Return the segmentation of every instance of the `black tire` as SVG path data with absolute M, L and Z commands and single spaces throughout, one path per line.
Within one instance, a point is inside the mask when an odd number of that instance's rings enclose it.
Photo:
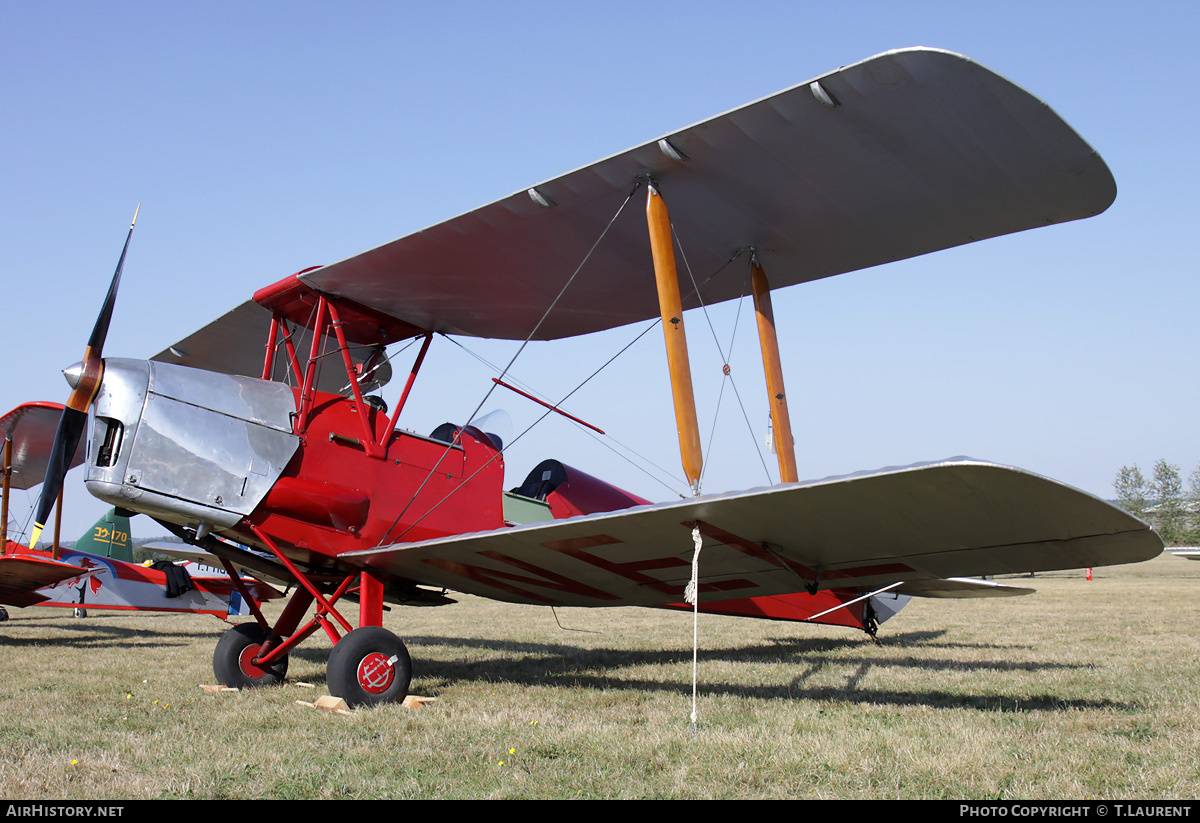
M 0 622 L 7 621 L 9 618 L 9 614 L 5 608 L 0 607 Z
M 331 694 L 345 700 L 350 707 L 370 706 L 403 701 L 407 695 L 412 675 L 411 659 L 404 643 L 395 634 L 380 627 L 368 626 L 353 630 L 336 643 L 330 655 L 327 667 L 327 683 Z
M 277 685 L 285 679 L 289 660 L 286 655 L 278 659 L 268 667 L 263 668 L 256 666 L 251 662 L 268 633 L 256 623 L 243 623 L 233 627 L 222 636 L 214 650 L 213 661 L 214 674 L 220 684 L 237 688 L 250 688 Z
M 87 610 L 83 608 L 75 608 L 73 611 L 73 617 L 82 619 L 87 617 Z

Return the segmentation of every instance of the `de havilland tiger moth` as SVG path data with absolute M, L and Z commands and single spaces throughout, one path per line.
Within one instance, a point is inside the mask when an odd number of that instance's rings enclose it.
M 319 629 L 335 642 L 326 667 L 329 691 L 355 706 L 402 700 L 412 674 L 403 640 L 381 626 L 385 604 L 441 605 L 456 591 L 520 604 L 683 608 L 696 542 L 704 548 L 693 590 L 700 611 L 778 619 L 842 623 L 871 631 L 910 596 L 971 597 L 1027 593 L 984 576 L 1137 562 L 1159 555 L 1163 544 L 1146 523 L 1087 493 L 1016 468 L 964 458 L 799 482 L 770 297 L 778 289 L 1027 229 L 1103 213 L 1116 197 L 1115 181 L 1100 156 L 1042 101 L 963 55 L 916 47 L 884 53 L 623 152 L 353 257 L 290 275 L 148 361 L 102 357 L 125 255 L 124 250 L 81 363 L 65 372 L 72 387 L 35 517 L 35 531 L 45 525 L 75 446 L 89 428 L 85 482 L 91 495 L 144 515 L 220 559 L 238 586 L 234 568 L 250 568 L 296 584 L 290 600 L 272 624 L 259 610 L 220 639 L 214 654 L 215 676 L 230 687 L 279 683 L 290 651 Z M 401 428 L 406 402 L 435 336 L 551 341 L 661 317 L 683 467 L 694 496 L 657 505 L 553 459 L 534 467 L 523 485 L 504 491 L 503 443 L 472 418 L 424 436 Z M 685 336 L 685 311 L 749 294 L 755 306 L 782 482 L 769 488 L 700 495 L 701 451 Z M 376 392 L 390 375 L 389 345 L 420 341 L 392 411 Z M 676 246 L 698 279 L 681 282 Z

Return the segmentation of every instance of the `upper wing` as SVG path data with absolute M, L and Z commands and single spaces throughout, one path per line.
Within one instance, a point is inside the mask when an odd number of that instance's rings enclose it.
M 626 605 L 656 606 L 679 602 L 689 577 L 693 548 L 691 527 L 698 523 L 705 542 L 699 563 L 702 601 L 716 601 L 800 591 L 815 582 L 821 588 L 875 589 L 902 581 L 914 595 L 965 587 L 937 582 L 952 578 L 1099 566 L 1142 561 L 1160 553 L 1164 544 L 1146 523 L 1085 492 L 1015 468 L 960 458 L 948 461 L 713 496 L 351 553 L 342 557 L 421 583 L 513 602 L 585 606 Z
M 12 469 L 11 486 L 18 489 L 28 489 L 41 483 L 44 479 L 55 434 L 63 408 L 62 404 L 39 401 L 22 404 L 0 419 L 0 431 L 12 439 Z M 85 445 L 82 437 L 70 464 L 70 468 L 80 465 L 85 457 Z
M 525 339 L 642 174 L 658 179 L 678 236 L 706 304 L 736 298 L 746 293 L 746 266 L 724 266 L 737 250 L 755 246 L 774 287 L 792 285 L 1029 228 L 1082 218 L 1104 211 L 1115 198 L 1116 186 L 1101 157 L 1041 100 L 961 55 L 926 48 L 885 53 L 663 137 L 687 162 L 671 159 L 655 140 L 533 187 L 548 206 L 541 206 L 525 191 L 348 259 L 301 275 L 301 279 L 320 292 L 340 296 L 426 330 L 486 337 Z M 659 314 L 643 207 L 627 208 L 533 338 L 555 339 L 635 322 Z M 684 308 L 700 305 L 693 293 Z
M 223 373 L 260 378 L 263 369 L 264 345 L 270 332 L 272 313 L 251 300 L 244 303 L 190 335 L 155 355 L 152 360 Z M 346 381 L 345 371 L 336 368 L 322 370 L 317 379 L 317 389 L 340 394 Z M 311 344 L 311 330 L 301 327 L 294 330 L 293 342 L 298 351 L 306 352 Z M 391 366 L 385 362 L 374 371 L 372 376 L 380 384 L 386 384 L 391 376 Z M 353 360 L 361 362 L 372 354 L 370 348 L 357 348 L 350 353 Z

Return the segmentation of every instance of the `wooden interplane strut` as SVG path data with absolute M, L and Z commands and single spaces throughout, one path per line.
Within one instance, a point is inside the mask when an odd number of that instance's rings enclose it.
M 669 213 L 654 181 L 649 182 L 647 201 L 647 215 L 658 296 L 662 319 L 684 473 L 694 494 L 699 494 L 699 483 L 703 462 L 680 294 L 674 252 Z
M 779 465 L 781 483 L 798 481 L 793 439 L 770 294 L 770 285 L 759 262 L 755 256 L 752 260 L 752 273 L 751 284 L 754 300 L 774 437 L 775 448 Z

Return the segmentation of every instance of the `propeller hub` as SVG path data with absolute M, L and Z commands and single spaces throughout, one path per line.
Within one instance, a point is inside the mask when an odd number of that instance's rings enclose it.
M 81 381 L 84 369 L 82 360 L 62 370 L 62 373 L 66 381 L 72 389 L 77 388 Z

